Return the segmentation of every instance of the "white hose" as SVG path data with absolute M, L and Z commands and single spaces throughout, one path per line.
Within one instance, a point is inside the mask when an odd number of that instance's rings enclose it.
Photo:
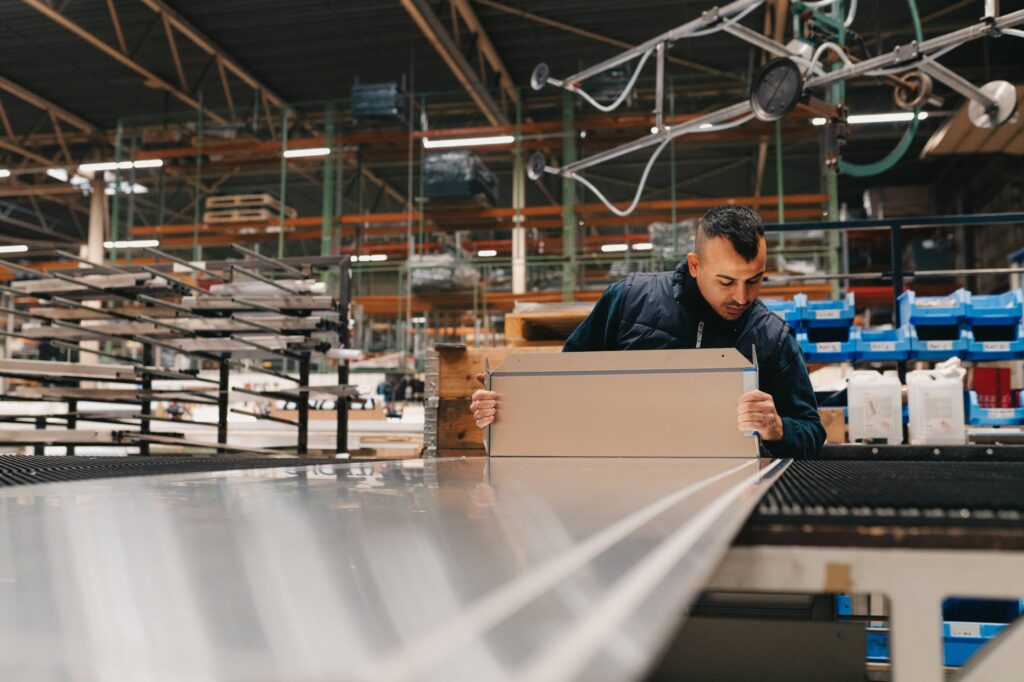
M 816 66 L 822 54 L 826 49 L 830 50 L 839 56 L 846 66 L 852 65 L 846 52 L 838 45 L 833 42 L 825 42 L 818 46 L 818 47 L 813 54 L 810 61 Z
M 1024 30 L 1017 29 L 1011 28 L 1007 28 L 1000 31 L 1004 34 L 1013 36 L 1021 38 L 1024 38 Z
M 851 0 L 850 5 L 847 16 L 844 22 L 844 27 L 850 27 L 852 24 L 856 15 L 857 9 L 857 0 Z
M 581 88 L 573 88 L 583 99 L 602 112 L 609 112 L 617 108 L 628 96 L 631 92 L 642 70 L 644 65 L 651 54 L 653 50 L 649 50 L 643 54 L 630 80 L 618 98 L 612 103 L 608 105 L 602 105 L 594 99 L 585 91 Z
M 656 147 L 649 159 L 641 176 L 637 190 L 629 206 L 625 209 L 620 209 L 607 200 L 601 191 L 588 180 L 580 175 L 576 174 L 569 176 L 574 180 L 586 187 L 616 216 L 623 217 L 630 215 L 636 208 L 645 188 L 648 177 L 653 166 L 660 154 L 673 138 L 669 136 Z M 726 123 L 715 125 L 709 128 L 697 128 L 696 132 L 713 132 L 737 127 L 747 122 L 753 118 L 755 114 L 749 114 L 740 118 Z
M 579 94 L 581 98 L 600 111 L 607 113 L 612 111 L 622 104 L 632 90 L 646 62 L 653 50 L 646 51 L 638 63 L 634 73 L 629 82 L 617 99 L 609 105 L 603 105 L 598 102 L 582 88 L 566 88 L 571 91 Z M 711 28 L 681 36 L 681 38 L 691 38 L 709 35 L 722 31 L 727 27 L 740 21 L 753 11 L 765 3 L 761 2 L 755 3 L 735 16 L 724 20 L 718 25 Z

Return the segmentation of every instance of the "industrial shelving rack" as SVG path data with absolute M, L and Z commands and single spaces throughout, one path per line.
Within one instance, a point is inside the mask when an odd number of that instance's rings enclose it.
M 229 396 L 232 391 L 297 403 L 296 420 L 240 411 L 257 418 L 286 423 L 297 428 L 295 452 L 304 456 L 309 450 L 309 401 L 311 395 L 327 395 L 335 400 L 337 419 L 336 453 L 347 452 L 348 404 L 359 395 L 349 383 L 350 258 L 346 256 L 272 258 L 233 243 L 238 258 L 201 262 L 185 260 L 155 249 L 147 249 L 149 263 L 119 266 L 98 263 L 58 250 L 54 255 L 68 261 L 68 268 L 44 271 L 2 259 L 0 264 L 23 276 L 0 286 L 8 302 L 0 311 L 21 322 L 0 334 L 34 341 L 46 359 L 0 359 L 0 376 L 32 381 L 11 387 L 0 399 L 66 403 L 65 415 L 4 415 L 0 421 L 35 423 L 36 429 L 0 429 L 0 445 L 33 445 L 40 455 L 46 445 L 65 445 L 70 455 L 78 445 L 134 446 L 145 456 L 153 444 L 278 455 L 276 449 L 228 445 Z M 152 404 L 163 399 L 217 406 L 217 422 L 188 421 L 153 415 Z M 296 384 L 288 389 L 257 391 L 229 386 L 232 368 L 264 373 Z M 187 439 L 184 434 L 154 430 L 159 422 L 188 423 L 217 429 L 215 444 Z M 325 357 L 337 361 L 337 385 L 310 386 L 311 362 Z M 138 406 L 138 411 L 82 412 L 78 404 L 85 401 L 124 406 Z M 297 376 L 263 365 L 268 358 L 297 366 Z M 124 430 L 79 430 L 80 422 L 124 425 Z M 192 386 L 172 389 L 154 388 L 154 380 L 182 381 Z M 199 375 L 202 365 L 217 367 L 217 380 Z M 49 429 L 50 421 L 63 422 L 65 429 Z

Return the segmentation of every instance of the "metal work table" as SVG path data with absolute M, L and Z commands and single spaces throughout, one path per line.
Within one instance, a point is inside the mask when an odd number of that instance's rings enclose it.
M 0 679 L 336 680 L 341 679 L 631 679 L 643 674 L 727 549 L 728 543 L 784 463 L 759 460 L 605 459 L 474 459 L 339 464 L 91 480 L 0 488 Z

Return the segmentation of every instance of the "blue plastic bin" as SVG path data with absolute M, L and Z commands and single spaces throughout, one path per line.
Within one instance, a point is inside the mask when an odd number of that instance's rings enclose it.
M 966 355 L 969 338 L 965 329 L 958 327 L 956 339 L 920 339 L 916 327 L 903 327 L 904 333 L 910 341 L 910 358 L 922 360 L 945 360 L 952 357 L 958 357 L 962 358 Z
M 920 326 L 957 325 L 965 319 L 970 295 L 965 289 L 959 289 L 947 296 L 917 296 L 914 291 L 906 291 L 899 296 L 900 316 L 902 324 Z
M 999 623 L 984 623 L 943 621 L 944 666 L 963 666 L 970 658 L 975 653 L 990 640 L 1007 628 L 1009 624 Z M 867 630 L 867 660 L 874 662 L 890 662 L 889 630 L 885 628 L 869 628 Z
M 855 313 L 855 300 L 853 292 L 847 294 L 845 298 L 839 300 L 811 301 L 801 294 L 805 303 L 800 311 L 804 327 L 846 327 L 852 325 Z
M 806 304 L 806 296 L 798 293 L 793 300 L 773 299 L 761 299 L 768 309 L 780 317 L 794 328 L 798 328 L 801 326 L 802 314 L 801 303 Z
M 996 335 L 997 340 L 993 339 L 991 332 L 996 328 L 982 325 L 972 330 L 965 330 L 965 334 L 968 340 L 967 348 L 965 356 L 967 360 L 976 361 L 989 361 L 1010 360 L 1024 358 L 1024 334 L 1019 323 L 1015 326 L 999 327 L 1007 332 L 1002 339 Z M 977 340 L 977 336 L 986 337 L 982 340 Z
M 976 326 L 1017 326 L 1024 316 L 1024 306 L 1020 289 L 1015 289 L 1003 294 L 991 295 L 971 295 L 966 310 L 966 318 L 969 325 Z
M 806 362 L 843 362 L 856 360 L 857 354 L 857 347 L 859 331 L 856 327 L 850 327 L 846 341 L 823 341 L 813 342 L 809 339 L 808 330 L 801 330 L 797 332 L 797 339 L 805 358 Z
M 1009 426 L 1024 425 L 1024 407 L 1010 408 L 984 408 L 980 406 L 976 391 L 972 390 L 967 393 L 967 420 L 969 424 L 981 426 Z
M 900 361 L 909 360 L 911 342 L 902 328 L 890 329 L 869 329 L 858 329 L 857 354 L 857 360 L 878 361 Z

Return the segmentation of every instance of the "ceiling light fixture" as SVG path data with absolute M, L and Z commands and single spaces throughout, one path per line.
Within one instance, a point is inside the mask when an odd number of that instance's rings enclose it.
M 159 240 L 152 239 L 150 240 L 111 241 L 105 241 L 103 244 L 104 248 L 109 249 L 122 249 L 145 248 L 149 247 L 154 248 L 159 247 L 160 243 Z
M 481 258 L 485 258 L 494 257 L 497 255 L 497 250 L 481 250 L 477 252 L 477 256 Z
M 510 144 L 515 143 L 515 137 L 511 135 L 499 135 L 495 136 L 491 136 L 468 138 L 438 139 L 433 140 L 423 137 L 423 147 L 427 149 L 437 149 L 467 147 L 478 146 L 486 146 Z
M 305 148 L 291 149 L 284 151 L 282 155 L 286 158 L 291 159 L 298 158 L 321 157 L 329 155 L 331 152 L 330 148 L 324 147 L 315 147 L 313 148 Z
M 11 176 L 11 171 L 7 169 L 0 169 L 0 178 L 6 178 Z
M 622 243 L 618 243 L 614 244 L 606 244 L 601 246 L 601 251 L 605 253 L 622 252 L 627 251 L 629 247 L 628 244 Z
M 847 118 L 847 122 L 852 125 L 871 124 L 885 123 L 908 122 L 912 120 L 914 116 L 913 112 L 891 112 L 893 113 L 851 115 Z M 827 119 L 823 117 L 817 117 L 810 119 L 813 126 L 822 126 L 827 123 Z M 926 120 L 929 116 L 928 112 L 923 111 L 918 113 L 918 120 Z
M 638 243 L 634 243 L 631 248 L 636 251 L 649 251 L 653 249 L 653 244 L 649 242 L 642 242 Z
M 82 172 L 101 172 L 105 171 L 139 169 L 163 167 L 164 163 L 162 159 L 145 159 L 143 160 L 114 162 L 116 161 L 88 163 L 79 165 L 78 169 Z
M 29 247 L 26 245 L 4 245 L 0 247 L 0 253 L 20 253 L 28 251 Z

